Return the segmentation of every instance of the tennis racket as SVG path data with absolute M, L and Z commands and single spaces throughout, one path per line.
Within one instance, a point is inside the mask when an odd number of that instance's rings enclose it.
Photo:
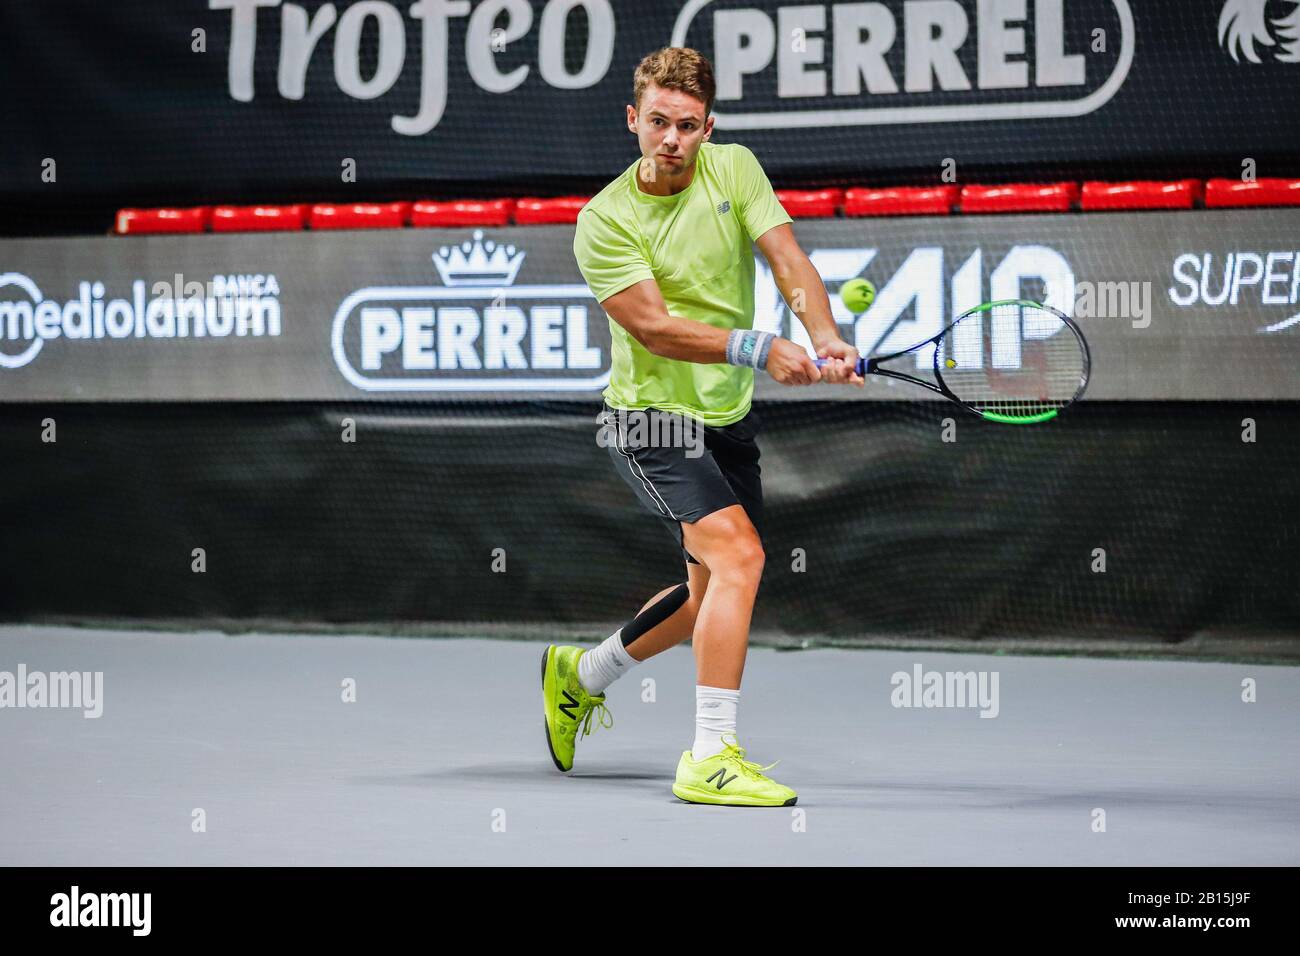
M 987 421 L 1009 424 L 1034 424 L 1050 421 L 1085 393 L 1092 365 L 1087 341 L 1074 321 L 1055 308 L 1029 300 L 1005 300 L 986 303 L 965 312 L 935 336 L 904 350 L 886 355 L 860 357 L 855 367 L 858 375 L 874 374 L 911 383 L 940 394 Z M 882 365 L 906 357 L 911 361 L 912 375 Z M 932 371 L 924 368 L 925 350 L 933 346 Z M 816 364 L 822 368 L 829 360 L 817 359 Z

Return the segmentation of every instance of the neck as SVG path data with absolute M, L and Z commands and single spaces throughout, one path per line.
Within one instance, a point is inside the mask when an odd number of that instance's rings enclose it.
M 672 196 L 685 190 L 692 183 L 696 168 L 696 163 L 692 162 L 689 167 L 676 172 L 666 172 L 656 164 L 654 168 L 655 176 L 652 181 L 647 181 L 644 176 L 644 166 L 638 169 L 636 177 L 637 186 L 640 191 L 649 195 L 664 196 Z

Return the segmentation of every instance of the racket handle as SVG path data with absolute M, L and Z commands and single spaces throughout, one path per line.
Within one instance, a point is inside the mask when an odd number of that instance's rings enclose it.
M 866 375 L 866 358 L 859 357 L 854 367 L 855 372 L 859 375 Z M 815 361 L 816 366 L 820 369 L 827 365 L 829 360 L 818 357 Z

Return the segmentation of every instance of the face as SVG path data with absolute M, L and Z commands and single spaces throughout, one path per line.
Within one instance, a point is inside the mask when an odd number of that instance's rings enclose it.
M 670 181 L 692 170 L 699 148 L 711 135 L 714 121 L 711 116 L 706 118 L 704 103 L 685 92 L 663 89 L 651 83 L 642 94 L 639 108 L 627 106 L 628 129 L 637 135 L 643 159 L 641 172 L 643 180 L 656 181 L 662 178 Z

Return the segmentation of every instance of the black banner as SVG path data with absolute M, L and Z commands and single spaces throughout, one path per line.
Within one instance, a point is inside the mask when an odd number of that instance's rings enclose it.
M 91 198 L 120 204 L 479 191 L 504 192 L 598 187 L 636 157 L 623 117 L 634 66 L 648 52 L 671 43 L 695 46 L 717 67 L 716 140 L 750 144 L 776 183 L 986 178 L 1094 171 L 1280 175 L 1299 173 L 1300 124 L 1291 121 L 1300 87 L 1300 6 L 1291 0 L 891 0 L 877 3 L 782 4 L 771 0 L 695 0 L 655 3 L 627 0 L 338 0 L 123 0 L 64 0 L 58 3 L 12 2 L 0 6 L 0 129 L 0 200 L 53 207 Z
M 83 940 L 138 943 L 142 938 L 179 946 L 189 944 L 198 925 L 207 940 L 236 948 L 256 925 L 259 938 L 276 944 L 374 946 L 376 920 L 393 931 L 429 932 L 429 893 L 419 875 L 433 876 L 433 868 L 459 868 L 438 898 L 459 908 L 490 892 L 509 906 L 513 919 L 493 936 L 511 945 L 526 945 L 525 931 L 550 916 L 548 902 L 534 894 L 502 889 L 504 867 L 527 865 L 496 846 L 508 838 L 487 829 L 476 839 L 462 815 L 445 814 L 431 819 L 421 837 L 438 848 L 418 869 L 348 862 L 347 869 L 305 866 L 292 859 L 279 866 L 93 867 L 26 866 L 9 868 L 0 907 L 8 939 L 38 947 Z M 967 944 L 973 925 L 992 924 L 1003 941 L 1035 941 L 1066 926 L 1073 939 L 1096 939 L 1110 945 L 1132 933 L 1132 939 L 1208 937 L 1217 941 L 1258 941 L 1285 928 L 1290 867 L 1022 867 L 980 865 L 892 866 L 871 893 L 900 933 L 922 926 L 926 943 Z M 881 873 L 881 853 L 863 859 L 838 843 L 815 869 L 789 849 L 784 864 L 801 865 L 800 883 L 819 895 L 831 895 L 845 865 Z M 536 810 L 528 823 L 532 843 L 548 847 L 566 835 L 545 811 Z M 640 840 L 605 851 L 621 867 L 620 880 L 635 879 L 626 866 L 643 862 L 647 854 Z M 345 896 L 359 920 L 319 919 L 323 901 Z M 728 867 L 729 879 L 745 883 L 766 876 L 755 863 Z M 385 832 L 364 849 L 371 854 L 383 853 L 398 836 Z M 444 831 L 459 826 L 459 846 L 473 846 L 473 854 L 456 854 Z M 856 929 L 847 918 L 832 915 L 821 924 L 829 931 Z M 666 858 L 679 868 L 702 866 L 685 852 Z M 934 921 L 932 896 L 943 895 L 945 920 Z M 777 922 L 793 932 L 803 927 L 781 912 Z M 848 838 L 861 832 L 855 818 L 842 832 Z M 904 863 L 916 855 L 909 845 Z

